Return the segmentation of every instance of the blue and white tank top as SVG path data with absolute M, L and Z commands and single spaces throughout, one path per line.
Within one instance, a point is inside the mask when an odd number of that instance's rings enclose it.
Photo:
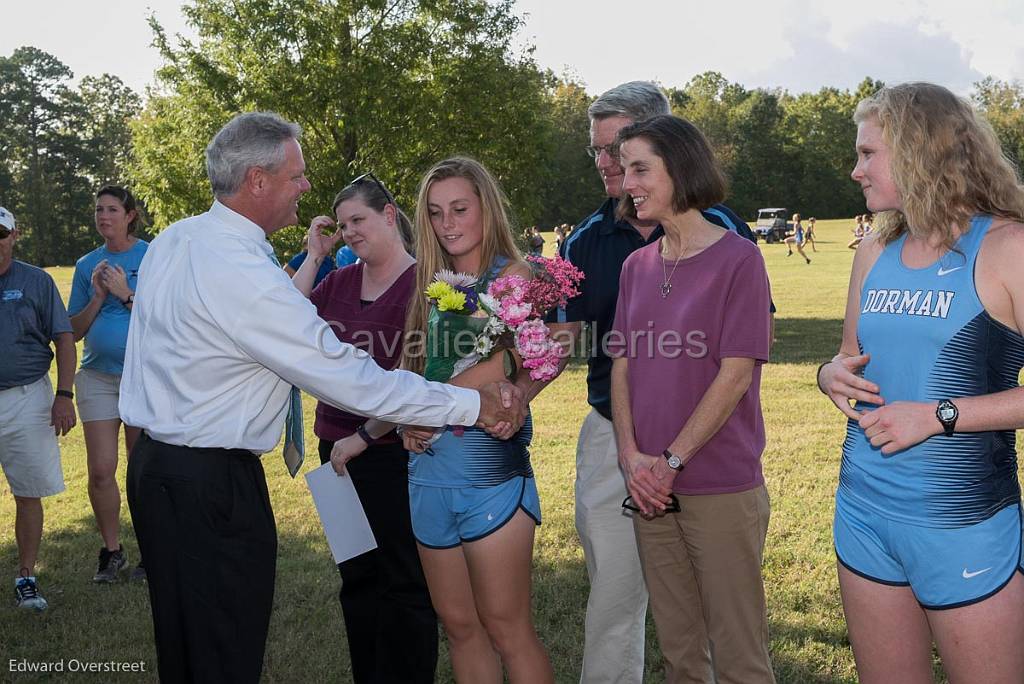
M 457 428 L 447 427 L 438 439 L 422 454 L 409 453 L 409 482 L 418 485 L 440 487 L 481 487 L 498 485 L 516 476 L 533 477 L 528 448 L 532 439 L 532 415 L 528 412 L 523 427 L 510 440 L 502 440 L 492 437 L 483 430 L 475 427 Z M 485 292 L 489 283 L 499 275 L 510 260 L 499 255 L 475 289 Z
M 898 401 L 928 402 L 994 393 L 1017 387 L 1020 370 L 1024 364 L 1024 337 L 992 318 L 983 308 L 974 283 L 977 254 L 993 219 L 977 215 L 951 251 L 929 267 L 911 270 L 900 259 L 907 234 L 886 246 L 863 283 L 857 329 L 860 351 L 872 355 L 863 376 L 878 385 L 887 403 Z M 870 444 L 857 422 L 848 421 L 838 492 L 890 519 L 929 527 L 956 528 L 982 522 L 1006 506 L 1019 502 L 1014 430 L 936 435 L 906 450 L 886 456 Z M 857 403 L 856 410 L 873 409 L 873 405 Z

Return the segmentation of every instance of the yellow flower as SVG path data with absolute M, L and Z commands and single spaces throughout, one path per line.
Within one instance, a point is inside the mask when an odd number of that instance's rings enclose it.
M 438 298 L 438 303 L 437 307 L 439 311 L 460 311 L 466 305 L 466 294 L 454 290 L 444 294 Z
M 426 289 L 425 293 L 430 299 L 439 300 L 445 295 L 455 292 L 452 286 L 442 281 L 434 281 Z

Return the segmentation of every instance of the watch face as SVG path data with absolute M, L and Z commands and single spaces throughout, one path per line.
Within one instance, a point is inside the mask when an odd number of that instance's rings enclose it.
M 681 465 L 681 461 L 678 456 L 673 455 L 668 459 L 668 463 L 672 469 L 678 469 Z
M 956 409 L 951 406 L 941 406 L 939 409 L 940 416 L 942 420 L 947 421 L 952 420 L 956 415 Z

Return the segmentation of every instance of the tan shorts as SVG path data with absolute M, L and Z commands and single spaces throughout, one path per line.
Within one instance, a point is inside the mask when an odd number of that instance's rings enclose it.
M 75 377 L 75 394 L 79 418 L 82 423 L 86 422 L 116 419 L 120 418 L 118 406 L 121 375 L 110 374 L 88 369 L 80 369 Z
M 57 439 L 51 421 L 51 412 L 54 394 L 49 377 L 45 375 L 33 383 L 0 391 L 0 463 L 13 495 L 31 498 L 50 496 L 62 492 L 65 488 Z

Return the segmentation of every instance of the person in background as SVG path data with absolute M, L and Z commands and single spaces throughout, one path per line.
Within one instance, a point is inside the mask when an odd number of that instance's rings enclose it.
M 303 237 L 302 244 L 302 250 L 291 259 L 283 268 L 290 277 L 294 277 L 297 272 L 306 261 L 308 253 L 308 234 Z M 338 267 L 334 258 L 329 254 L 323 256 L 315 275 L 313 287 L 317 285 L 330 273 Z
M 792 246 L 795 245 L 799 253 L 805 260 L 808 265 L 811 261 L 806 255 L 803 248 L 805 237 L 804 228 L 801 222 L 800 213 L 795 213 L 792 218 L 792 231 L 784 240 L 788 250 L 787 256 L 792 256 L 793 253 Z
M 529 254 L 533 256 L 542 256 L 545 241 L 537 226 L 534 226 L 529 229 L 528 238 Z
M 811 216 L 808 220 L 808 224 L 804 236 L 805 243 L 810 243 L 813 251 L 817 253 L 815 241 L 815 230 L 816 218 Z
M 76 261 L 68 309 L 75 341 L 84 339 L 84 350 L 80 369 L 75 378 L 78 412 L 84 430 L 88 473 L 88 493 L 102 541 L 93 581 L 97 583 L 115 583 L 129 562 L 120 540 L 121 492 L 116 478 L 122 422 L 118 410 L 119 391 L 130 319 L 139 270 L 149 243 L 135 236 L 141 222 L 134 195 L 123 187 L 108 184 L 97 191 L 95 198 L 95 226 L 104 243 Z M 129 455 L 139 434 L 138 429 L 124 423 L 125 454 Z M 137 581 L 146 579 L 142 559 L 130 577 Z
M 57 435 L 66 435 L 76 423 L 72 386 L 76 360 L 76 353 L 71 324 L 53 278 L 43 270 L 14 259 L 13 252 L 18 233 L 14 216 L 0 206 L 0 346 L 3 350 L 4 363 L 0 365 L 0 463 L 15 501 L 14 534 L 18 552 L 18 563 L 14 583 L 15 604 L 20 608 L 42 611 L 49 605 L 39 589 L 35 573 L 43 526 L 42 498 L 57 494 L 65 490 Z M 57 370 L 56 394 L 49 378 L 49 368 L 54 357 L 51 342 L 56 350 Z
M 863 214 L 855 217 L 856 225 L 852 230 L 854 237 L 846 246 L 850 249 L 856 249 L 865 237 L 864 220 Z
M 1019 683 L 1024 672 L 1024 634 L 1021 499 L 1014 431 L 1024 426 L 1024 391 L 1017 384 L 1024 362 L 1024 196 L 1018 170 L 1008 161 L 990 124 L 970 103 L 942 87 L 925 82 L 888 86 L 860 102 L 855 110 L 857 163 L 851 177 L 861 186 L 869 211 L 880 212 L 878 229 L 857 248 L 852 268 L 841 346 L 835 358 L 819 367 L 817 384 L 847 419 L 835 504 L 834 541 L 842 601 L 860 682 L 922 684 L 933 682 L 933 640 L 949 682 Z
M 623 264 L 613 333 L 612 408 L 616 442 L 630 497 L 623 505 L 642 513 L 633 517 L 643 569 L 669 684 L 711 681 L 734 684 L 773 684 L 765 595 L 761 567 L 769 518 L 769 502 L 761 466 L 766 433 L 760 403 L 761 366 L 768 360 L 770 344 L 770 293 L 765 263 L 756 245 L 706 220 L 700 212 L 722 200 L 727 185 L 706 139 L 692 123 L 673 116 L 660 116 L 622 128 L 618 135 L 624 178 L 620 213 L 665 227 L 662 239 L 635 252 Z M 657 343 L 642 341 L 649 334 Z
M 314 431 L 319 439 L 320 463 L 332 462 L 339 473 L 348 473 L 359 495 L 378 548 L 337 565 L 342 579 L 340 594 L 354 680 L 357 684 L 382 682 L 433 683 L 438 655 L 438 625 L 414 539 L 409 508 L 408 474 L 409 454 L 394 430 L 371 435 L 365 418 L 318 401 Z M 332 204 L 339 230 L 329 236 L 322 231 L 336 222 L 328 216 L 318 216 L 311 222 L 308 238 L 308 257 L 293 278 L 296 287 L 308 297 L 339 339 L 368 352 L 382 369 L 396 368 L 401 357 L 406 314 L 415 284 L 415 260 L 411 255 L 412 225 L 383 184 L 371 174 L 365 174 L 340 191 Z M 360 259 L 357 264 L 332 271 L 316 288 L 312 286 L 317 267 L 342 237 Z

